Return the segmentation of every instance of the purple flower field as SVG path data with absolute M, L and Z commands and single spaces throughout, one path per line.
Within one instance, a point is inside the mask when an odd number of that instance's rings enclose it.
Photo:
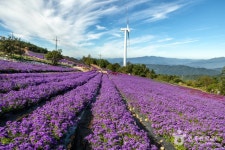
M 40 74 L 34 73 L 27 73 L 9 74 L 0 74 L 0 79 L 2 84 L 0 86 L 0 93 L 6 93 L 11 91 L 12 90 L 18 90 L 32 85 L 35 86 L 45 83 L 57 81 L 61 81 L 64 80 L 59 77 L 63 77 L 74 74 L 72 73 L 74 72 L 67 72 L 59 73 L 55 72 L 57 73 L 38 73 Z
M 76 71 L 72 68 L 65 68 L 57 66 L 53 66 L 45 64 L 34 64 L 22 62 L 15 62 L 4 60 L 0 60 L 0 73 L 12 73 L 10 72 L 22 73 L 29 72 L 27 73 L 34 72 L 59 72 L 72 71 Z
M 5 127 L 0 127 L 0 132 L 1 130 L 0 137 L 1 141 L 0 145 L 0 149 L 43 149 L 47 150 L 54 149 L 64 149 L 63 144 L 63 140 L 59 139 L 68 131 L 69 127 L 75 126 L 79 119 L 75 116 L 85 107 L 86 104 L 91 102 L 92 99 L 96 94 L 97 89 L 100 84 L 101 79 L 101 75 L 99 74 L 96 76 L 87 83 L 82 86 L 80 86 L 69 92 L 61 96 L 57 97 L 50 102 L 47 103 L 42 107 L 37 108 L 36 110 L 27 117 L 22 119 L 21 121 L 8 122 Z
M 92 129 L 94 133 L 85 138 L 91 143 L 93 149 L 125 149 L 123 150 L 130 149 L 136 149 L 140 150 L 147 149 L 157 149 L 153 144 L 152 147 L 146 133 L 137 126 L 131 113 L 126 108 L 126 106 L 112 81 L 104 74 L 102 81 L 102 86 L 100 92 L 100 94 L 95 102 L 92 107 L 93 116 Z
M 11 150 L 38 149 L 42 150 L 59 149 L 68 149 L 68 139 L 68 135 L 73 134 L 76 138 L 76 131 L 80 129 L 82 113 L 88 109 L 91 113 L 91 120 L 88 124 L 88 129 L 92 132 L 82 139 L 89 144 L 90 149 L 99 150 L 152 150 L 163 149 L 164 145 L 157 143 L 150 137 L 148 128 L 144 128 L 146 122 L 148 123 L 155 136 L 160 137 L 164 140 L 171 143 L 175 149 L 182 150 L 225 150 L 225 97 L 221 96 L 204 93 L 200 91 L 183 87 L 158 82 L 145 78 L 119 74 L 112 74 L 108 75 L 93 71 L 85 72 L 67 72 L 72 68 L 62 68 L 54 70 L 49 66 L 48 68 L 33 66 L 33 64 L 27 64 L 15 62 L 0 61 L 7 65 L 0 65 L 0 70 L 10 71 L 6 68 L 17 70 L 10 74 L 0 73 L 0 123 L 2 122 L 1 118 L 7 120 L 0 127 L 0 150 L 10 149 Z M 22 115 L 15 119 L 7 118 L 10 114 L 15 115 L 24 111 L 33 108 L 28 114 Z M 69 143 L 74 143 L 81 142 L 71 138 L 69 138 Z M 71 133 L 71 128 L 75 131 Z
M 185 149 L 216 149 L 220 150 L 225 149 L 225 97 L 213 95 L 205 93 L 195 90 L 167 84 L 157 82 L 148 79 L 124 75 L 117 76 L 111 76 L 112 80 L 113 80 L 123 96 L 127 99 L 128 105 L 130 110 L 140 115 L 136 116 L 142 120 L 149 120 L 156 135 L 160 135 L 164 137 L 171 142 L 175 142 L 176 135 L 183 135 L 183 143 L 178 143 L 177 147 Z
M 59 92 L 67 90 L 83 84 L 87 82 L 90 78 L 94 76 L 94 74 L 89 72 L 89 74 L 88 75 L 84 74 L 80 77 L 80 73 L 74 73 L 67 76 L 65 76 L 59 77 L 54 79 L 54 76 L 53 77 L 50 81 L 50 82 L 39 84 L 41 85 L 32 85 L 18 91 L 13 90 L 5 94 L 2 94 L 0 100 L 1 107 L 0 108 L 0 114 L 6 112 L 12 111 L 17 109 L 21 109 L 33 104 L 37 103 L 43 99 L 49 98 L 51 96 Z

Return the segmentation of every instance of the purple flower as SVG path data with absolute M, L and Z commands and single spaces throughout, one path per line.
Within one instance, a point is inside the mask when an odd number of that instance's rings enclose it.
M 66 149 L 63 147 L 58 145 L 64 144 L 62 138 L 68 131 L 68 129 L 76 124 L 78 119 L 76 115 L 80 112 L 85 108 L 87 103 L 90 103 L 95 96 L 96 96 L 98 87 L 99 87 L 101 80 L 101 74 L 93 72 L 87 72 L 76 78 L 73 80 L 77 80 L 73 84 L 82 83 L 83 85 L 79 86 L 75 86 L 76 88 L 62 95 L 56 97 L 41 107 L 39 107 L 35 110 L 27 117 L 22 119 L 21 121 L 7 122 L 5 128 L 0 128 L 1 132 L 0 140 L 1 148 L 6 149 L 10 146 L 12 150 L 20 146 L 20 149 L 31 149 L 29 148 L 38 149 Z M 86 97 L 84 96 L 81 100 L 79 95 L 83 95 L 85 93 Z M 87 91 L 87 86 L 90 91 L 96 91 L 96 92 L 91 92 Z M 5 140 L 4 144 L 2 143 L 3 139 Z M 70 79 L 69 83 L 74 79 Z
M 125 98 L 128 104 L 129 108 L 133 113 L 138 114 L 138 118 L 147 119 L 152 128 L 155 134 L 172 138 L 174 133 L 179 130 L 185 131 L 187 132 L 180 133 L 185 136 L 184 145 L 187 149 L 195 148 L 191 146 L 195 144 L 197 148 L 208 143 L 208 148 L 218 148 L 222 146 L 222 142 L 218 143 L 214 139 L 210 138 L 206 138 L 206 136 L 213 137 L 217 137 L 222 138 L 221 133 L 225 133 L 224 126 L 225 122 L 225 118 L 221 116 L 225 115 L 225 110 L 223 107 L 225 104 L 225 97 L 208 94 L 199 91 L 178 86 L 171 85 L 157 82 L 149 79 L 131 76 L 123 75 L 110 75 L 110 77 Z M 203 136 L 203 138 L 191 138 L 189 137 L 196 137 Z

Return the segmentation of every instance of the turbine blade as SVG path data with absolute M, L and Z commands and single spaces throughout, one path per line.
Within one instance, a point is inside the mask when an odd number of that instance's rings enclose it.
M 128 7 L 126 7 L 126 24 L 128 25 L 129 24 L 128 11 Z
M 128 42 L 128 48 L 130 45 L 130 36 L 129 29 L 127 30 Z

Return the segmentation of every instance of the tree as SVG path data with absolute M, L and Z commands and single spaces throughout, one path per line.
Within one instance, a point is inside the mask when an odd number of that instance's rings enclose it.
M 1 40 L 0 50 L 6 54 L 9 54 L 11 56 L 14 52 L 14 42 L 13 37 L 9 36 L 8 38 L 2 37 Z
M 148 76 L 146 75 L 150 73 L 150 72 L 149 68 L 145 67 L 147 66 L 143 64 L 134 64 L 132 68 L 132 74 L 134 75 L 143 76 L 141 77 L 145 77 Z
M 220 92 L 222 95 L 225 95 L 225 67 L 223 67 L 221 75 L 221 79 Z
M 114 63 L 114 64 L 109 63 L 106 68 L 114 72 L 117 72 L 119 70 L 120 66 L 118 63 Z
M 14 38 L 14 52 L 13 50 L 14 53 L 19 55 L 22 56 L 25 52 L 22 48 L 22 43 L 20 38 Z
M 109 64 L 109 66 L 108 64 L 106 68 L 114 72 L 115 72 L 112 64 Z
M 153 79 L 157 77 L 157 76 L 154 70 L 149 70 L 149 72 L 147 72 L 146 77 Z
M 6 54 L 12 56 L 14 54 L 19 54 L 20 56 L 24 54 L 24 50 L 22 48 L 22 42 L 20 38 L 16 38 L 16 37 L 9 36 L 8 38 L 2 37 L 1 36 L 0 43 L 0 51 L 1 51 Z
M 58 61 L 62 59 L 63 57 L 61 53 L 62 53 L 62 50 L 54 50 L 49 52 L 45 55 L 46 59 L 47 59 L 51 61 L 53 65 L 57 65 Z
M 126 67 L 121 67 L 124 68 L 125 73 L 130 73 L 131 74 L 134 67 L 134 65 L 128 62 Z
M 110 64 L 107 60 L 103 59 L 98 59 L 100 60 L 96 60 L 98 61 L 98 65 L 102 68 L 105 68 Z
M 92 64 L 97 64 L 95 59 L 91 57 L 90 53 L 87 57 L 83 56 L 82 60 L 85 64 L 90 66 Z
M 196 81 L 196 87 L 204 87 L 206 90 L 207 86 L 208 86 L 214 82 L 212 77 L 206 76 L 200 76 Z
M 114 63 L 113 66 L 114 71 L 117 72 L 119 70 L 120 66 L 118 63 Z

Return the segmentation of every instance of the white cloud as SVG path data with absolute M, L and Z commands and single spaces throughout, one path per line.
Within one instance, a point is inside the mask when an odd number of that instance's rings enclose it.
M 137 37 L 133 39 L 131 38 L 130 42 L 132 46 L 133 45 L 144 44 L 145 43 L 152 42 L 152 40 L 156 37 L 152 35 L 145 35 L 147 36 L 143 36 Z
M 96 29 L 99 30 L 107 30 L 107 28 L 103 26 L 97 25 L 96 24 Z
M 94 57 L 98 57 L 98 54 L 102 53 L 101 54 L 103 58 L 106 58 L 119 57 L 123 56 L 123 40 L 121 37 L 121 40 L 112 40 L 109 42 L 105 43 L 102 45 L 94 48 L 93 51 L 93 55 Z
M 160 43 L 170 41 L 174 39 L 172 38 L 163 38 L 157 41 L 158 42 Z
M 180 9 L 187 4 L 184 3 L 174 2 L 172 3 L 165 3 L 154 5 L 149 8 L 150 9 L 145 9 L 141 11 L 133 13 L 132 15 L 132 19 L 135 20 L 144 20 L 148 22 L 153 22 L 164 19 L 168 18 L 168 15 Z
M 146 55 L 151 55 L 151 51 L 152 53 L 157 47 L 156 45 L 152 45 L 148 44 L 150 41 L 151 43 L 154 38 L 154 36 L 152 35 L 147 35 L 149 36 L 144 36 L 132 39 L 130 41 L 128 44 L 128 48 L 127 55 L 129 57 L 134 57 Z M 93 57 L 98 57 L 98 55 L 100 52 L 103 58 L 108 58 L 119 57 L 119 58 L 123 57 L 124 37 L 120 37 L 119 39 L 109 41 L 98 47 L 94 47 L 92 54 Z M 146 44 L 143 44 L 144 43 Z M 140 46 L 141 45 L 143 46 Z
M 121 35 L 121 34 L 114 32 L 110 34 L 113 35 L 115 37 L 119 37 L 120 39 Z
M 152 0 L 146 0 L 130 1 L 125 4 L 119 0 L 109 0 L 105 1 L 93 0 L 47 0 L 0 0 L 0 17 L 1 25 L 23 38 L 30 40 L 34 38 L 38 38 L 42 40 L 46 40 L 46 43 L 50 43 L 55 44 L 53 39 L 57 36 L 60 41 L 58 46 L 64 50 L 67 50 L 62 53 L 75 57 L 90 54 L 96 57 L 101 52 L 104 57 L 119 57 L 123 56 L 123 33 L 118 25 L 125 24 L 124 17 L 126 17 L 125 11 L 127 6 L 131 22 L 141 22 L 146 21 L 151 22 L 163 19 L 168 18 L 168 15 L 180 9 L 184 6 L 180 1 L 171 3 L 162 3 L 155 6 Z M 148 34 L 137 37 L 133 37 L 131 33 L 130 45 L 128 55 L 129 57 L 134 56 L 146 55 L 156 50 L 158 46 L 157 43 L 167 42 L 173 40 L 172 38 L 167 38 L 156 41 L 157 35 L 152 35 Z M 182 41 L 180 42 L 169 43 L 172 45 L 184 44 L 193 41 Z M 134 11 L 139 5 L 145 5 L 146 7 L 142 10 Z M 101 23 L 101 20 L 106 20 L 107 24 Z
M 148 21 L 155 21 L 164 19 L 168 17 L 168 13 L 169 14 L 181 8 L 182 6 L 183 5 L 175 4 L 165 4 L 167 5 L 163 5 L 155 8 L 155 9 L 152 13 L 152 17 L 149 18 Z
M 194 39 L 188 39 L 186 40 L 178 41 L 167 44 L 163 45 L 165 46 L 169 46 L 180 45 L 191 43 L 197 42 L 200 40 Z
M 114 1 L 110 0 L 106 2 L 100 2 L 97 0 L 61 0 L 57 2 L 53 0 L 46 1 L 44 0 L 13 0 L 9 1 L 0 1 L 0 16 L 2 23 L 7 28 L 13 32 L 29 36 L 35 36 L 46 39 L 50 42 L 54 42 L 51 40 L 57 35 L 62 43 L 67 43 L 67 45 L 78 46 L 88 39 L 91 40 L 99 38 L 101 35 L 98 33 L 93 32 L 89 34 L 88 28 L 96 24 L 99 18 L 111 12 L 116 10 L 116 7 L 102 7 Z M 104 27 L 98 26 L 102 28 Z

